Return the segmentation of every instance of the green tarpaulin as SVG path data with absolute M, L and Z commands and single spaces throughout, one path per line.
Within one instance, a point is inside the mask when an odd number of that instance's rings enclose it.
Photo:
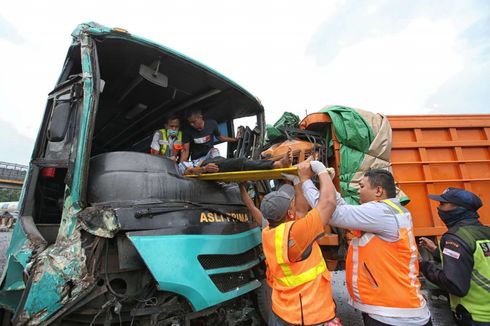
M 332 120 L 336 136 L 340 144 L 340 173 L 339 177 L 341 188 L 343 198 L 350 204 L 358 204 L 359 197 L 357 193 L 358 189 L 350 186 L 351 181 L 354 175 L 359 169 L 364 159 L 365 153 L 367 153 L 374 138 L 374 132 L 370 126 L 359 113 L 350 108 L 338 106 L 331 106 L 320 111 L 329 115 Z
M 374 168 L 383 168 L 391 171 L 390 161 L 389 161 L 391 150 L 391 127 L 386 117 L 380 114 L 376 114 L 361 110 L 340 106 L 328 106 L 320 111 L 329 115 L 332 121 L 336 137 L 340 144 L 340 173 L 339 177 L 342 196 L 349 204 L 359 204 L 359 199 L 358 190 L 360 181 L 367 170 Z M 400 190 L 397 196 L 400 200 L 402 204 L 408 204 L 409 198 Z

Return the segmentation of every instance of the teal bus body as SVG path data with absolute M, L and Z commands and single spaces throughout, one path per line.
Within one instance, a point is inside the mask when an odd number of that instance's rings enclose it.
M 236 272 L 250 268 L 255 265 L 260 263 L 259 257 L 248 266 L 235 266 L 219 269 L 204 270 L 197 260 L 199 255 L 229 255 L 245 252 L 255 247 L 261 243 L 260 229 L 256 228 L 247 232 L 233 235 L 186 235 L 164 236 L 138 236 L 129 234 L 130 239 L 137 249 L 157 282 L 160 289 L 180 294 L 188 298 L 197 312 L 217 304 L 234 298 L 257 288 L 261 285 L 259 281 L 255 280 L 245 286 L 226 293 L 221 293 L 210 280 L 210 275 L 226 272 Z M 175 267 L 169 270 L 168 266 Z
M 131 139 L 126 144 L 115 146 L 117 140 L 101 137 L 107 129 L 118 129 L 110 122 L 121 118 L 119 111 L 128 110 L 125 101 L 133 100 L 144 101 L 148 90 L 156 88 L 150 84 L 146 89 L 116 93 L 118 69 L 104 70 L 104 66 L 114 65 L 107 58 L 116 58 L 120 44 L 128 43 L 128 47 L 140 51 L 146 61 L 149 56 L 188 70 L 191 75 L 207 77 L 189 79 L 190 83 L 199 81 L 192 90 L 182 91 L 186 79 L 180 74 L 168 74 L 170 83 L 175 80 L 177 85 L 171 98 L 160 98 L 160 92 L 154 92 L 154 102 L 161 103 L 148 110 L 146 121 L 150 125 L 150 113 L 161 108 L 162 122 L 164 117 L 202 103 L 228 133 L 233 133 L 232 119 L 256 115 L 259 129 L 263 131 L 263 108 L 256 98 L 235 83 L 207 67 L 177 52 L 139 37 L 93 23 L 78 25 L 72 34 L 73 41 L 57 86 L 49 96 L 45 115 L 33 153 L 20 201 L 20 213 L 7 254 L 7 262 L 0 286 L 0 306 L 9 313 L 2 315 L 14 323 L 50 324 L 83 309 L 81 303 L 110 297 L 106 304 L 110 306 L 131 301 L 120 297 L 130 295 L 117 293 L 113 288 L 122 279 L 129 292 L 135 286 L 131 283 L 137 273 L 134 265 L 150 273 L 159 291 L 176 294 L 185 299 L 194 312 L 208 309 L 257 290 L 262 282 L 251 270 L 263 264 L 263 256 L 254 252 L 252 258 L 237 265 L 204 269 L 197 258 L 201 255 L 241 255 L 260 246 L 260 230 L 251 220 L 247 223 L 226 220 L 215 224 L 209 234 L 199 234 L 199 228 L 207 229 L 212 227 L 184 214 L 182 222 L 171 222 L 155 226 L 152 219 L 131 219 L 122 223 L 120 212 L 129 209 L 134 205 L 151 205 L 143 200 L 135 200 L 133 204 L 100 204 L 91 198 L 88 189 L 94 182 L 89 182 L 94 158 L 119 150 L 145 152 L 134 144 L 145 143 L 131 119 L 123 120 L 121 137 Z M 224 275 L 236 273 L 253 274 L 252 278 L 233 289 L 219 290 L 211 280 L 213 275 Z M 61 111 L 61 103 L 70 103 L 64 138 L 60 141 L 51 135 L 56 132 L 55 116 Z M 147 229 L 170 229 L 178 223 L 183 231 L 192 233 L 155 235 Z M 110 255 L 117 257 L 119 272 L 111 274 Z M 56 189 L 57 202 L 44 197 L 43 193 Z M 132 245 L 130 258 L 124 256 L 120 248 L 127 248 L 128 238 Z M 134 318 L 134 307 L 128 307 L 123 318 Z M 220 205 L 236 205 L 234 209 L 244 210 L 236 200 L 231 203 L 216 203 Z M 188 182 L 168 172 L 165 176 L 183 183 Z M 158 198 L 157 205 L 167 205 L 167 198 Z M 237 114 L 225 109 L 228 105 L 237 108 Z M 113 110 L 107 102 L 115 103 L 121 106 Z M 132 141 L 131 136 L 142 138 L 139 143 Z M 133 264 L 132 259 L 142 260 L 144 264 Z M 46 176 L 50 168 L 54 171 L 54 177 Z M 113 118 L 98 118 L 99 112 Z M 145 79 L 137 75 L 140 84 L 145 83 Z M 148 225 L 138 229 L 141 220 Z M 155 158 L 140 156 L 149 161 Z M 198 187 L 209 187 L 199 182 Z M 106 249 L 96 250 L 97 246 Z

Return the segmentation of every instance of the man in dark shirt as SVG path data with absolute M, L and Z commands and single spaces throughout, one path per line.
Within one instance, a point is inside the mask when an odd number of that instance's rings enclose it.
M 448 188 L 439 196 L 429 194 L 429 198 L 440 202 L 438 209 L 439 215 L 448 228 L 447 232 L 442 236 L 439 249 L 429 238 L 420 237 L 420 245 L 433 253 L 434 259 L 442 264 L 442 266 L 435 262 L 424 261 L 420 262 L 420 270 L 429 281 L 435 284 L 450 294 L 451 309 L 459 325 L 490 325 L 490 228 L 482 225 L 479 221 L 479 216 L 477 211 L 482 205 L 480 198 L 471 192 L 456 188 Z
M 190 156 L 193 161 L 195 161 L 204 158 L 212 158 L 220 155 L 218 153 L 212 153 L 218 150 L 214 148 L 214 137 L 223 142 L 236 142 L 238 138 L 225 136 L 220 133 L 217 121 L 210 119 L 204 119 L 200 110 L 196 109 L 189 112 L 188 111 L 187 118 L 190 127 L 188 131 L 189 144 L 184 144 L 184 151 L 188 145 Z

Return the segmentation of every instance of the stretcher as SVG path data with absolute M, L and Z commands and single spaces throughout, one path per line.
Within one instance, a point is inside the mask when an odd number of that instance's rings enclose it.
M 267 170 L 260 170 L 238 171 L 228 172 L 208 173 L 197 175 L 186 175 L 185 177 L 198 179 L 202 180 L 213 181 L 230 182 L 253 181 L 262 180 L 281 179 L 283 178 L 282 173 L 289 174 L 298 175 L 298 167 L 289 167 L 287 168 L 282 168 Z

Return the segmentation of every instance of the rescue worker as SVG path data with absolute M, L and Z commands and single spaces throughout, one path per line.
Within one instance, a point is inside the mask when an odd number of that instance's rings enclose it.
M 346 283 L 350 297 L 349 304 L 362 312 L 364 325 L 432 325 L 430 312 L 420 291 L 418 256 L 413 230 L 412 219 L 409 211 L 404 208 L 396 198 L 396 189 L 393 176 L 389 171 L 378 169 L 367 171 L 360 183 L 359 195 L 361 205 L 348 205 L 340 195 L 336 192 L 337 207 L 330 220 L 330 225 L 355 231 L 356 237 L 350 241 L 346 261 Z M 310 179 L 303 182 L 304 195 L 312 207 L 317 207 L 319 194 L 317 189 Z
M 154 155 L 159 155 L 173 160 L 177 162 L 182 162 L 188 160 L 188 145 L 185 149 L 183 144 L 188 143 L 188 139 L 184 139 L 184 135 L 180 129 L 180 118 L 176 116 L 169 116 L 167 119 L 163 129 L 155 131 L 151 144 L 150 153 Z
M 286 184 L 265 196 L 260 206 L 260 210 L 269 223 L 262 231 L 262 238 L 263 248 L 266 259 L 268 279 L 272 288 L 272 311 L 269 325 L 340 325 L 340 320 L 335 315 L 335 304 L 333 300 L 330 280 L 331 275 L 327 268 L 320 248 L 316 241 L 323 235 L 324 227 L 328 222 L 335 208 L 335 197 L 333 185 L 325 168 L 317 165 L 314 171 L 318 176 L 320 181 L 320 193 L 317 207 L 310 210 L 304 218 L 295 220 L 295 213 L 294 200 L 295 194 L 293 186 Z M 308 163 L 299 165 L 300 177 L 309 178 L 313 174 Z
M 429 195 L 429 198 L 439 202 L 438 214 L 449 230 L 442 237 L 440 243 L 440 249 L 428 238 L 420 237 L 420 245 L 427 248 L 433 253 L 435 260 L 442 263 L 442 268 L 438 263 L 426 261 L 420 262 L 422 274 L 430 281 L 449 293 L 451 309 L 458 325 L 490 325 L 490 228 L 481 224 L 477 211 L 482 205 L 481 199 L 472 192 L 456 188 L 448 188 L 440 195 Z

